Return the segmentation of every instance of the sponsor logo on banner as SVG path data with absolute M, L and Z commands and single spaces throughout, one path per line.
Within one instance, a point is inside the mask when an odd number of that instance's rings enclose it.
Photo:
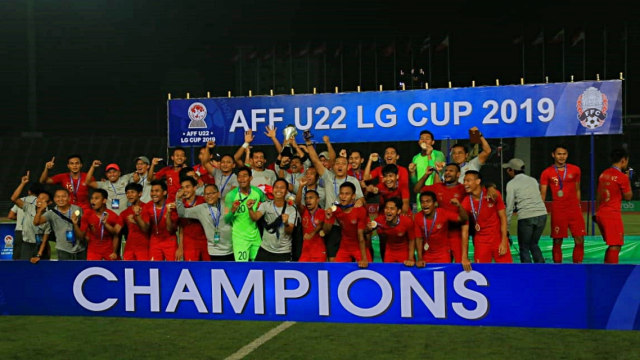
M 189 106 L 188 111 L 188 116 L 191 121 L 188 126 L 189 129 L 194 129 L 207 128 L 206 124 L 205 119 L 207 115 L 207 109 L 205 105 L 200 102 L 195 102 Z
M 13 237 L 10 235 L 6 235 L 4 239 L 5 248 L 6 247 L 13 247 Z
M 576 105 L 578 114 L 578 118 L 582 126 L 588 129 L 596 129 L 604 125 L 607 116 L 608 104 L 608 100 L 607 96 L 594 87 L 589 87 L 578 97 Z

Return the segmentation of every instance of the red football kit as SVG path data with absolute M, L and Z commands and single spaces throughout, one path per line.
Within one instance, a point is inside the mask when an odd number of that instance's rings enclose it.
M 422 244 L 423 248 L 422 255 L 422 259 L 427 263 L 451 263 L 451 243 L 449 234 L 450 224 L 458 222 L 459 218 L 457 211 L 455 213 L 446 209 L 438 207 L 431 219 L 426 218 L 423 210 L 416 214 L 414 218 L 414 227 L 415 237 L 423 239 Z
M 546 185 L 552 195 L 551 218 L 551 238 L 558 239 L 568 237 L 568 228 L 573 236 L 582 236 L 586 235 L 586 231 L 584 219 L 577 194 L 577 186 L 580 181 L 581 175 L 581 171 L 579 167 L 571 164 L 566 164 L 565 168 L 558 168 L 554 165 L 547 168 L 542 172 L 540 179 L 540 185 Z
M 353 169 L 349 169 L 347 172 L 348 175 L 351 176 L 355 177 L 358 181 L 363 181 L 364 172 L 362 169 L 358 169 L 358 171 L 354 171 Z M 371 175 L 372 177 L 373 179 L 373 175 Z
M 393 189 L 389 189 L 385 184 L 381 182 L 376 185 L 379 190 L 378 194 L 380 199 L 379 210 L 379 214 L 384 215 L 384 208 L 386 201 L 392 198 L 396 197 L 402 200 L 409 199 L 410 195 L 408 186 L 404 188 L 400 186 L 399 182 L 396 183 L 396 187 Z
M 365 230 L 369 219 L 366 209 L 363 207 L 353 207 L 349 213 L 345 212 L 339 206 L 331 217 L 324 221 L 330 224 L 334 224 L 336 220 L 340 223 L 341 229 L 341 238 L 339 248 L 334 261 L 337 262 L 346 262 L 359 261 L 362 259 L 358 235 L 358 230 Z M 366 253 L 368 261 L 372 262 L 371 254 L 367 248 Z
M 179 223 L 182 232 L 183 250 L 183 255 L 184 261 L 209 261 L 210 257 L 208 251 L 206 234 L 200 222 L 194 219 L 180 218 Z M 196 196 L 193 202 L 188 202 L 186 198 L 182 200 L 185 208 L 190 208 L 206 202 L 202 196 Z
M 87 173 L 81 171 L 79 179 L 73 179 L 70 173 L 63 173 L 55 175 L 51 177 L 53 184 L 58 184 L 69 191 L 71 204 L 74 204 L 81 207 L 86 211 L 91 210 L 89 198 L 89 188 L 85 184 Z
M 158 171 L 155 175 L 155 179 L 165 179 L 167 186 L 167 201 L 171 203 L 175 201 L 175 196 L 177 192 L 181 187 L 179 173 L 181 169 L 176 169 L 172 166 L 167 166 Z
M 150 225 L 150 245 L 149 250 L 150 260 L 160 261 L 165 260 L 171 261 L 175 260 L 175 253 L 177 249 L 177 241 L 175 232 L 168 232 L 166 225 L 166 202 L 161 208 L 157 208 L 153 202 L 148 202 L 143 208 L 141 216 L 144 221 Z M 177 224 L 178 220 L 177 212 L 171 211 L 171 219 L 173 224 Z
M 407 168 L 396 164 L 398 171 L 398 180 L 399 184 L 398 187 L 401 188 L 409 189 L 409 174 Z M 383 177 L 382 171 L 385 165 L 383 165 L 371 170 L 370 175 L 372 180 L 378 178 L 379 183 L 383 183 Z
M 200 180 L 205 184 L 215 184 L 215 178 L 207 171 L 206 167 L 205 167 L 200 164 L 196 164 L 193 168 L 195 172 L 199 175 Z
M 101 221 L 102 213 L 98 214 L 93 210 L 88 210 L 82 220 L 81 230 L 86 231 L 88 230 L 89 239 L 87 249 L 87 260 L 111 260 L 110 255 L 114 252 L 113 245 L 113 235 L 108 232 Z M 114 228 L 117 225 L 123 226 L 120 217 L 114 212 L 106 208 L 103 212 L 107 213 L 107 223 Z
M 135 221 L 135 218 L 131 222 L 128 218 L 130 215 L 135 217 L 132 206 L 130 206 L 120 214 L 120 219 L 124 227 L 123 233 L 126 234 L 126 240 L 125 249 L 123 255 L 123 260 L 128 260 L 149 261 L 149 238 L 148 234 L 142 231 Z M 146 204 L 140 201 L 139 207 L 143 208 Z
M 386 247 L 383 261 L 389 263 L 403 263 L 404 261 L 409 259 L 409 243 L 414 240 L 414 226 L 411 217 L 400 215 L 398 218 L 396 223 L 390 225 L 387 223 L 385 215 L 379 215 L 375 220 L 378 225 L 376 229 L 377 233 L 380 237 L 385 239 Z
M 438 208 L 445 209 L 457 213 L 459 208 L 449 202 L 455 197 L 461 203 L 466 195 L 464 185 L 456 182 L 454 185 L 448 185 L 444 183 L 436 183 L 432 185 L 424 186 L 420 192 L 431 191 L 435 193 L 438 204 Z M 449 240 L 454 260 L 457 264 L 461 262 L 462 254 L 461 242 L 462 242 L 461 228 L 462 224 L 455 222 L 450 222 L 448 232 Z
M 325 243 L 322 237 L 317 233 L 310 239 L 304 239 L 302 247 L 301 255 L 298 261 L 301 262 L 325 262 L 327 259 Z M 304 235 L 312 233 L 316 228 L 322 224 L 325 218 L 325 212 L 322 208 L 318 207 L 311 213 L 306 207 L 303 207 L 302 212 L 302 226 Z
M 632 192 L 629 177 L 624 173 L 615 167 L 611 167 L 602 172 L 598 179 L 597 198 L 599 199 L 598 206 L 596 210 L 596 220 L 605 242 L 610 246 L 622 246 L 624 243 L 624 229 L 621 212 L 621 206 L 624 193 Z
M 474 254 L 474 259 L 476 263 L 489 263 L 493 260 L 498 263 L 512 263 L 512 258 L 509 247 L 504 255 L 500 256 L 498 251 L 502 239 L 500 218 L 498 212 L 505 209 L 503 198 L 498 190 L 496 201 L 487 196 L 487 190 L 483 187 L 480 200 L 473 199 L 470 194 L 463 200 L 462 205 L 469 215 L 470 221 L 469 228 L 476 230 L 473 236 Z

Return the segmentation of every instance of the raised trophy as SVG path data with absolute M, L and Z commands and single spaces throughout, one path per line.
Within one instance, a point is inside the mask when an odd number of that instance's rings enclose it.
M 283 129 L 284 141 L 286 144 L 287 140 L 291 140 L 294 139 L 297 134 L 297 130 L 295 126 L 293 125 L 288 125 Z M 291 156 L 295 153 L 290 144 L 285 145 L 281 153 L 282 156 Z

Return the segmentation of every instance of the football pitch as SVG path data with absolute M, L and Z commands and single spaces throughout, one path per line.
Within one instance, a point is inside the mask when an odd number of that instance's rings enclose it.
M 269 322 L 141 319 L 88 317 L 4 316 L 0 322 L 0 358 L 6 359 L 225 359 L 235 354 L 234 358 L 257 359 L 503 359 L 640 359 L 640 332 L 632 331 L 545 329 L 490 327 L 308 323 L 295 323 L 257 347 L 252 346 L 239 357 L 237 351 L 283 323 Z

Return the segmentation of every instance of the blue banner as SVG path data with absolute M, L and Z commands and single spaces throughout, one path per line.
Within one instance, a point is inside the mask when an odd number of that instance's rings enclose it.
M 244 141 L 244 131 L 251 129 L 256 136 L 254 145 L 273 144 L 264 134 L 265 126 L 275 126 L 281 131 L 286 125 L 294 125 L 298 130 L 298 142 L 302 141 L 302 131 L 310 130 L 317 140 L 328 134 L 334 143 L 396 141 L 418 141 L 420 130 L 430 130 L 437 140 L 467 138 L 469 128 L 477 126 L 486 138 L 497 138 L 618 134 L 622 133 L 622 113 L 621 80 L 606 81 L 463 88 L 308 95 L 290 95 L 222 98 L 182 99 L 168 101 L 168 146 L 200 146 L 211 140 L 222 146 L 241 145 Z
M 0 223 L 0 259 L 12 259 L 13 254 L 14 250 L 15 238 L 15 222 L 8 223 Z
M 354 264 L 320 263 L 225 263 L 203 262 L 196 263 L 154 262 L 41 262 L 35 265 L 22 261 L 0 262 L 0 313 L 7 315 L 86 315 L 128 317 L 333 322 L 465 325 L 640 330 L 640 266 L 626 265 L 546 265 L 524 264 L 475 264 L 472 272 L 464 272 L 459 264 L 433 265 L 423 269 L 409 268 L 399 264 L 370 264 L 369 269 L 360 269 Z

